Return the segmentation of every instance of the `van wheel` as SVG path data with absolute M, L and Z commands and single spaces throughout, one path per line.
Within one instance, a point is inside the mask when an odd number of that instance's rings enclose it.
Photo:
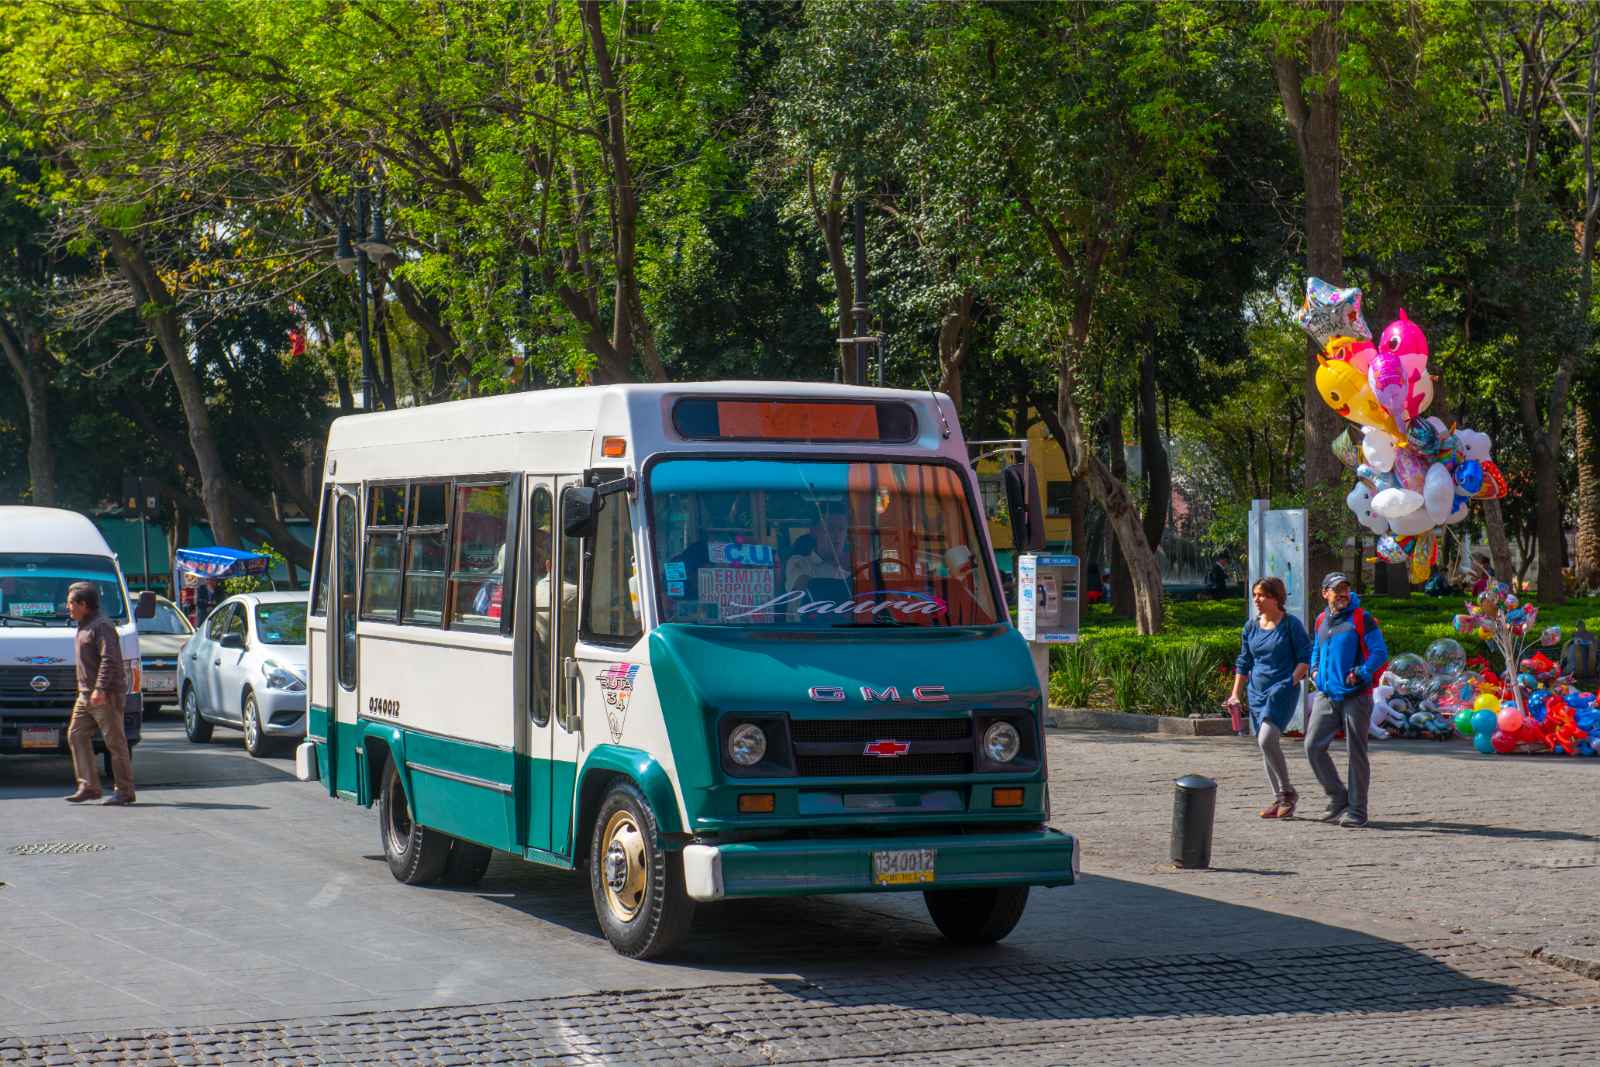
M 273 743 L 264 732 L 261 723 L 258 702 L 253 692 L 247 692 L 244 697 L 242 708 L 242 723 L 244 735 L 244 747 L 253 758 L 264 758 L 272 751 Z
M 443 873 L 448 859 L 451 838 L 437 831 L 426 828 L 415 822 L 394 760 L 390 759 L 386 764 L 380 796 L 380 831 L 386 860 L 393 876 L 407 885 L 422 885 L 437 881 Z
M 184 690 L 182 704 L 186 736 L 192 743 L 203 744 L 210 741 L 213 733 L 212 725 L 201 716 L 195 691 L 191 686 Z
M 655 813 L 634 784 L 621 780 L 612 786 L 601 806 L 595 822 L 589 860 L 591 887 L 596 914 L 605 936 L 619 955 L 648 960 L 673 950 L 689 932 L 695 905 L 686 892 L 681 854 L 661 849 Z
M 485 874 L 493 855 L 492 848 L 456 838 L 451 844 L 442 879 L 445 884 L 457 886 L 472 886 L 478 884 Z
M 927 908 L 936 926 L 947 939 L 957 944 L 970 945 L 992 944 L 1006 937 L 1021 919 L 1029 893 L 1028 886 L 965 889 L 929 890 L 924 892 Z

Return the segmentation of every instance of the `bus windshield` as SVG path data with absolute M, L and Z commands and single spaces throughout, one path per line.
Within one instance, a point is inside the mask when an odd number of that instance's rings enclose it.
M 649 475 L 649 503 L 662 621 L 738 625 L 832 627 L 889 625 L 931 627 L 992 625 L 1005 619 L 997 605 L 987 550 L 978 532 L 966 483 L 957 468 L 935 463 L 758 459 L 670 459 L 655 464 Z
M 99 589 L 102 614 L 115 621 L 126 620 L 127 610 L 111 559 L 92 556 L 39 553 L 0 553 L 0 626 L 36 624 L 63 626 L 70 621 L 67 605 L 67 591 L 76 581 L 93 582 Z

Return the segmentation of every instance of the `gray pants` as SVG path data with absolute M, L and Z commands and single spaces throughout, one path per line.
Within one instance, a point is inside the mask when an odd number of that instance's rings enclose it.
M 1305 748 L 1312 771 L 1335 807 L 1344 806 L 1356 818 L 1366 819 L 1369 795 L 1370 765 L 1368 755 L 1369 729 L 1372 713 L 1372 698 L 1370 692 L 1353 695 L 1336 702 L 1320 691 L 1315 694 L 1306 733 Z M 1343 727 L 1349 755 L 1348 784 L 1342 782 L 1328 750 L 1336 731 Z
M 1290 783 L 1287 763 L 1281 745 L 1282 732 L 1278 727 L 1267 721 L 1262 721 L 1257 734 L 1258 745 L 1262 754 L 1268 781 L 1275 797 L 1281 800 L 1296 793 Z

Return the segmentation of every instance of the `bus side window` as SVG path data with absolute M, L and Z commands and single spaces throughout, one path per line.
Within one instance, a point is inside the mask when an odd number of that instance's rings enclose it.
M 331 487 L 324 486 L 321 505 L 319 511 L 320 533 L 312 585 L 313 594 L 309 614 L 318 617 L 326 615 L 329 590 L 330 561 L 332 557 L 334 517 L 331 509 L 332 495 Z
M 585 577 L 588 587 L 584 636 L 608 643 L 633 643 L 642 633 L 637 595 L 638 586 L 631 515 L 626 496 L 618 495 L 610 499 L 601 513 L 594 541 L 592 563 Z
M 542 486 L 533 491 L 530 508 L 530 526 L 531 546 L 530 579 L 533 584 L 533 665 L 529 684 L 532 695 L 531 711 L 535 724 L 542 726 L 548 723 L 551 712 L 551 687 L 552 588 L 555 576 L 552 572 L 553 528 L 553 509 L 550 491 Z

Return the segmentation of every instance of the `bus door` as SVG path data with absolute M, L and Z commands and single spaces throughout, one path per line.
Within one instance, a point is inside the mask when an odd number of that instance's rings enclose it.
M 356 621 L 358 614 L 358 555 L 360 543 L 359 485 L 335 486 L 333 497 L 332 592 L 327 633 L 328 662 L 332 665 L 330 723 L 327 751 L 329 789 L 358 795 L 357 768 L 353 754 L 346 756 L 340 749 L 349 749 L 357 721 L 357 681 L 358 677 Z
M 559 521 L 551 589 L 559 589 L 559 596 L 552 596 L 556 640 L 554 662 L 555 699 L 550 738 L 551 851 L 562 856 L 573 855 L 572 826 L 576 774 L 584 743 L 583 698 L 584 679 L 575 655 L 579 621 L 580 585 L 583 545 L 581 539 L 558 534 L 562 527 Z M 580 476 L 565 476 L 558 480 L 557 493 L 584 484 Z

